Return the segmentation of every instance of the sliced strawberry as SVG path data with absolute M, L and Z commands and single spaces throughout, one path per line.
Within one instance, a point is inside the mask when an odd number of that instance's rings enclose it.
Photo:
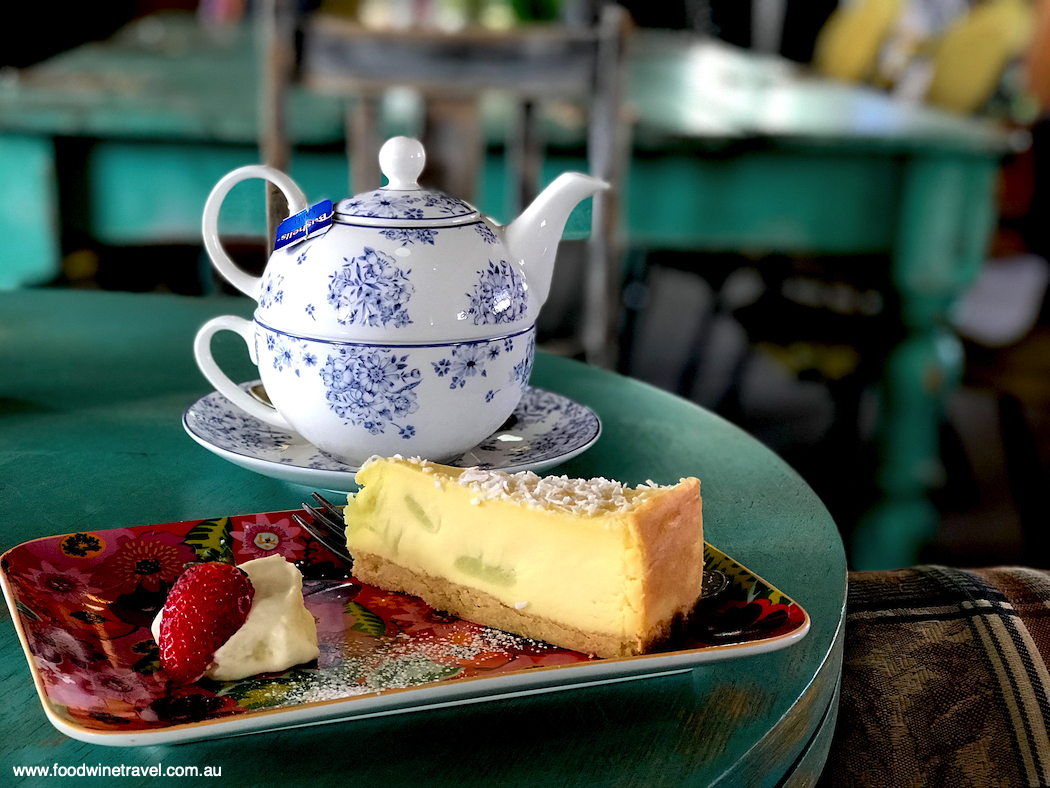
M 215 562 L 193 565 L 179 577 L 165 601 L 159 635 L 161 665 L 174 683 L 181 684 L 190 683 L 200 678 L 212 663 L 214 654 L 244 623 L 252 604 L 254 589 L 246 574 L 233 565 Z

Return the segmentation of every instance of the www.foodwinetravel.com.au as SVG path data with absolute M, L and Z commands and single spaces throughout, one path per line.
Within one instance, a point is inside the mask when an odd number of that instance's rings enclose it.
M 114 765 L 94 764 L 64 765 L 56 763 L 49 765 L 18 765 L 12 766 L 14 776 L 19 777 L 172 777 L 222 777 L 222 766 L 166 766 L 162 763 L 147 765 L 136 765 L 120 764 Z

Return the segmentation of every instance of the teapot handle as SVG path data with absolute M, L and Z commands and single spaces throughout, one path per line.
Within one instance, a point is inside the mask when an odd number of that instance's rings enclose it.
M 222 246 L 218 231 L 218 222 L 221 204 L 231 189 L 239 182 L 252 178 L 261 178 L 277 186 L 286 198 L 291 215 L 297 213 L 308 207 L 306 196 L 288 175 L 274 168 L 264 165 L 247 165 L 231 171 L 216 184 L 206 202 L 203 215 L 203 237 L 205 248 L 215 267 L 235 288 L 258 301 L 260 286 L 260 278 L 248 274 L 237 268 Z

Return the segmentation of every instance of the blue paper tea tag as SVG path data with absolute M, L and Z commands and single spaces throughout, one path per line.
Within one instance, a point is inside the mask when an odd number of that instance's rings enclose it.
M 277 228 L 274 250 L 278 250 L 315 236 L 327 230 L 333 224 L 333 203 L 329 200 L 325 200 L 285 219 Z

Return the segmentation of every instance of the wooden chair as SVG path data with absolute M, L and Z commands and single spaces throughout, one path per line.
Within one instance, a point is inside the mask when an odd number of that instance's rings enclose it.
M 424 175 L 429 185 L 472 201 L 485 150 L 478 109 L 479 98 L 484 91 L 501 90 L 512 96 L 515 109 L 504 146 L 508 182 L 514 192 L 507 209 L 516 213 L 538 193 L 544 145 L 539 129 L 537 106 L 541 101 L 558 98 L 576 101 L 587 108 L 586 146 L 590 173 L 613 184 L 613 190 L 593 197 L 591 233 L 588 246 L 579 344 L 587 361 L 603 366 L 614 365 L 616 326 L 619 314 L 621 245 L 618 240 L 618 201 L 630 144 L 629 132 L 620 115 L 624 83 L 624 50 L 629 18 L 617 4 L 603 4 L 593 25 L 529 24 L 505 32 L 471 27 L 452 33 L 423 30 L 367 30 L 348 18 L 316 13 L 297 21 L 285 0 L 268 0 L 263 13 L 264 64 L 261 147 L 264 161 L 280 168 L 287 167 L 289 146 L 283 130 L 283 93 L 293 73 L 295 28 L 303 30 L 298 80 L 311 89 L 347 98 L 346 137 L 353 193 L 380 186 L 377 156 L 381 144 L 379 99 L 393 87 L 410 87 L 422 96 L 426 107 L 423 137 L 428 160 Z M 281 219 L 280 211 L 271 218 L 272 227 Z

